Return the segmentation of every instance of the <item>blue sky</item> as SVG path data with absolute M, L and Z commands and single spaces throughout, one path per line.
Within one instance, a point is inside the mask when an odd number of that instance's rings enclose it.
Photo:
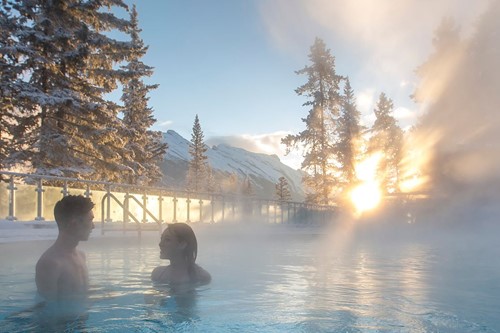
M 486 6 L 488 0 L 378 0 L 352 0 L 347 2 L 338 0 L 214 0 L 152 1 L 136 1 L 142 38 L 149 49 L 142 62 L 155 68 L 154 75 L 146 82 L 160 84 L 159 88 L 150 94 L 150 104 L 158 121 L 153 129 L 165 131 L 171 128 L 189 140 L 194 118 L 197 113 L 208 144 L 226 142 L 252 151 L 277 154 L 285 163 L 297 168 L 300 161 L 297 153 L 284 158 L 284 147 L 279 144 L 280 138 L 289 133 L 297 133 L 305 128 L 301 120 L 309 110 L 301 105 L 305 100 L 293 91 L 306 81 L 307 77 L 295 75 L 295 71 L 309 64 L 307 56 L 316 36 L 322 38 L 335 57 L 338 75 L 349 75 L 365 125 L 371 125 L 373 105 L 382 90 L 394 100 L 396 117 L 403 128 L 411 125 L 422 111 L 409 97 L 416 84 L 414 70 L 430 53 L 433 32 L 443 16 L 451 16 L 461 23 L 464 33 L 471 29 L 473 22 Z

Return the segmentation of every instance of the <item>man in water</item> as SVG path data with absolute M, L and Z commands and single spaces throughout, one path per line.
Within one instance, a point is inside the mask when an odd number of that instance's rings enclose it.
M 95 227 L 93 221 L 94 216 L 92 211 L 94 204 L 91 200 L 80 195 L 68 195 L 56 203 L 54 210 L 54 216 L 58 227 L 59 233 L 57 239 L 51 247 L 45 251 L 38 261 L 36 267 L 36 283 L 39 295 L 48 300 L 72 300 L 85 298 L 88 288 L 88 272 L 86 264 L 86 258 L 83 252 L 76 249 L 79 242 L 88 240 L 91 231 Z

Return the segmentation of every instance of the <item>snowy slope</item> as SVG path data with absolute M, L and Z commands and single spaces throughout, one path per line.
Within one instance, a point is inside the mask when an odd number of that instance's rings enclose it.
M 295 170 L 283 164 L 276 155 L 269 155 L 250 152 L 240 148 L 236 148 L 225 144 L 209 147 L 206 153 L 210 165 L 214 172 L 222 176 L 228 176 L 232 173 L 237 174 L 240 180 L 246 179 L 250 179 L 257 195 L 268 198 L 272 198 L 274 191 L 274 186 L 278 181 L 279 177 L 283 176 L 287 179 L 294 200 L 302 201 L 304 194 L 301 183 L 302 176 L 301 171 Z M 178 187 L 183 187 L 188 162 L 191 158 L 189 151 L 189 146 L 190 142 L 174 131 L 170 130 L 163 134 L 164 140 L 169 145 L 162 168 L 165 176 L 164 181 L 167 185 L 172 185 Z

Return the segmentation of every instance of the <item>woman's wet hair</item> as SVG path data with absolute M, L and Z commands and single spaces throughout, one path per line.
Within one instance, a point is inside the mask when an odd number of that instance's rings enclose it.
M 188 263 L 194 265 L 197 257 L 197 240 L 194 232 L 188 224 L 184 223 L 172 223 L 174 224 L 169 224 L 167 228 L 164 232 L 168 230 L 176 237 L 178 242 L 185 242 L 186 246 L 184 250 L 184 257 Z
M 54 216 L 58 226 L 62 226 L 67 224 L 70 219 L 76 216 L 82 216 L 86 214 L 93 209 L 94 205 L 90 198 L 87 198 L 81 195 L 68 195 L 56 203 L 54 207 Z

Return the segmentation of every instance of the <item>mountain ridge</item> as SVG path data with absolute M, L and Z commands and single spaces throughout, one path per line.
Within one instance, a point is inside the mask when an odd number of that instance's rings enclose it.
M 220 184 L 233 175 L 237 177 L 239 183 L 249 180 L 257 197 L 274 199 L 275 185 L 281 175 L 287 179 L 293 201 L 304 201 L 304 191 L 302 185 L 302 171 L 294 169 L 282 163 L 277 155 L 271 155 L 251 152 L 242 148 L 230 146 L 226 142 L 211 147 L 207 146 L 206 156 L 215 178 Z M 189 151 L 190 142 L 173 130 L 169 130 L 163 133 L 163 141 L 169 145 L 161 167 L 164 176 L 163 181 L 164 185 L 184 189 L 187 170 L 191 158 Z

